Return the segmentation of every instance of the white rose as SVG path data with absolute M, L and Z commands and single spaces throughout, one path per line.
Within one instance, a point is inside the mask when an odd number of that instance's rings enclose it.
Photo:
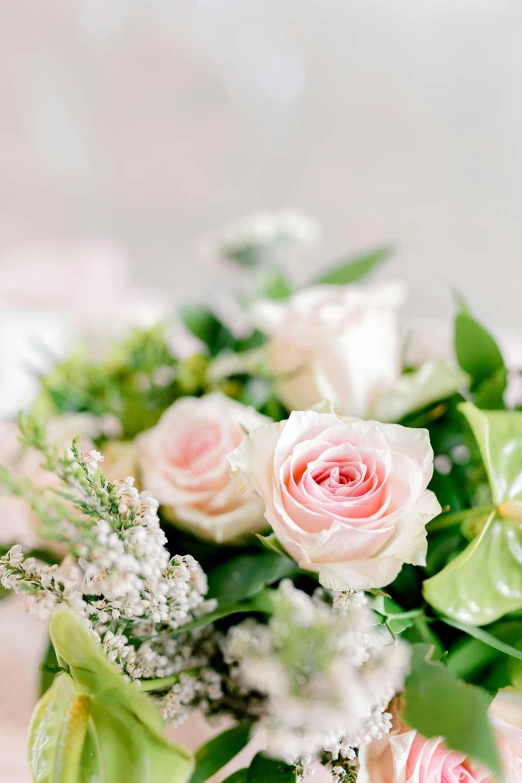
M 227 454 L 241 444 L 247 431 L 266 422 L 266 418 L 252 409 L 216 392 L 199 398 L 187 397 L 178 400 L 164 413 L 156 426 L 140 435 L 137 440 L 137 451 L 141 474 L 141 483 L 168 511 L 177 525 L 202 538 L 220 543 L 233 540 L 245 534 L 257 532 L 267 526 L 263 517 L 263 503 L 252 489 L 244 493 L 238 491 L 230 476 Z
M 389 283 L 376 286 L 348 285 L 344 286 L 322 285 L 300 290 L 284 301 L 262 300 L 255 305 L 251 314 L 254 325 L 272 338 L 266 350 L 267 370 L 278 377 L 276 393 L 289 409 L 305 409 L 324 399 L 329 399 L 340 412 L 363 417 L 367 416 L 375 398 L 381 390 L 392 385 L 400 373 L 400 337 L 397 322 L 397 311 L 405 296 L 402 285 Z

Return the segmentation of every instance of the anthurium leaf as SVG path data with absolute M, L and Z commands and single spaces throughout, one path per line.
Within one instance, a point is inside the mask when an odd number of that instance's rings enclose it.
M 479 688 L 462 682 L 450 671 L 440 663 L 432 663 L 428 659 L 430 648 L 426 645 L 415 645 L 413 649 L 412 668 L 406 683 L 404 695 L 406 704 L 403 716 L 406 723 L 428 738 L 442 736 L 450 748 L 465 753 L 484 765 L 496 775 L 500 775 L 500 764 L 494 737 L 487 715 L 490 700 L 486 692 Z
M 487 471 L 493 497 L 495 503 L 499 504 L 505 501 L 522 501 L 522 412 L 516 411 L 482 411 L 470 403 L 463 403 L 458 406 L 460 411 L 466 418 L 478 443 L 482 458 Z
M 32 718 L 29 741 L 30 764 L 33 783 L 93 783 L 101 780 L 105 783 L 157 783 L 187 783 L 193 768 L 193 756 L 188 750 L 163 738 L 163 722 L 158 710 L 151 700 L 125 679 L 109 661 L 81 619 L 68 610 L 60 609 L 53 615 L 50 625 L 50 634 L 59 662 L 70 672 L 59 674 L 38 704 Z
M 359 255 L 350 257 L 336 264 L 313 281 L 314 284 L 335 284 L 342 285 L 356 282 L 367 275 L 391 255 L 394 248 L 390 245 L 373 249 Z
M 491 376 L 504 366 L 504 360 L 496 342 L 489 332 L 476 321 L 469 313 L 460 311 L 457 315 L 455 322 L 455 349 L 458 362 L 461 368 L 478 383 Z
M 509 612 L 522 608 L 522 527 L 520 523 L 501 518 L 493 512 L 480 535 L 439 573 L 424 582 L 423 591 L 425 599 L 438 611 L 458 621 L 472 625 L 484 625 L 492 622 Z
M 198 749 L 195 755 L 196 768 L 189 783 L 204 783 L 240 752 L 249 743 L 251 724 L 238 724 L 215 737 Z
M 296 783 L 297 777 L 296 772 L 296 768 L 281 761 L 270 758 L 263 753 L 259 753 L 254 758 L 248 770 L 246 781 L 249 783 Z
M 215 598 L 221 603 L 234 603 L 254 595 L 266 586 L 283 578 L 299 571 L 297 565 L 289 559 L 278 554 L 269 552 L 259 552 L 261 553 L 240 555 L 216 567 L 209 575 L 209 598 Z

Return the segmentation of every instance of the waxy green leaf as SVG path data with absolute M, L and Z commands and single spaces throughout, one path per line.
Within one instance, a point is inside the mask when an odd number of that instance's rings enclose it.
M 522 412 L 514 411 L 484 411 L 469 403 L 463 403 L 458 406 L 460 411 L 466 418 L 478 443 L 482 458 L 487 471 L 494 502 L 500 504 L 505 501 L 522 501 Z
M 470 403 L 464 403 L 458 407 L 466 418 L 476 438 L 489 479 L 493 500 L 496 506 L 479 535 L 466 548 L 439 573 L 424 582 L 423 590 L 426 600 L 439 611 L 460 622 L 476 625 L 488 624 L 510 612 L 522 608 L 522 413 L 513 411 L 482 411 Z
M 522 527 L 520 523 L 502 519 L 493 513 L 479 536 L 438 574 L 424 582 L 423 591 L 425 599 L 438 611 L 461 622 L 473 625 L 484 625 L 492 622 L 509 612 L 522 608 Z
M 487 715 L 490 700 L 488 694 L 481 689 L 458 680 L 455 675 L 440 663 L 432 663 L 428 659 L 430 648 L 426 645 L 414 645 L 411 672 L 406 682 L 404 696 L 406 704 L 403 714 L 404 721 L 427 737 L 443 736 L 449 748 L 462 752 L 482 763 L 496 775 L 500 775 L 500 763 L 493 733 Z
M 59 663 L 69 672 L 59 674 L 36 707 L 31 723 L 29 739 L 30 766 L 33 783 L 92 783 L 99 780 L 105 783 L 157 783 L 187 783 L 193 768 L 193 756 L 186 748 L 163 739 L 164 725 L 158 710 L 151 700 L 125 679 L 109 661 L 81 619 L 68 610 L 62 608 L 53 615 L 50 625 L 50 633 Z
M 330 284 L 343 285 L 356 282 L 363 278 L 371 272 L 392 254 L 394 248 L 390 245 L 386 245 L 348 258 L 338 263 L 314 280 L 312 284 Z
M 457 314 L 455 322 L 455 349 L 458 362 L 461 368 L 467 373 L 478 383 L 488 378 L 504 367 L 504 360 L 496 342 L 489 332 L 476 321 L 469 313 L 461 311 Z

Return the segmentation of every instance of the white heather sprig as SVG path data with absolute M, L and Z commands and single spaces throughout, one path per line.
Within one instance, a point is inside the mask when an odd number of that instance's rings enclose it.
M 377 621 L 361 597 L 335 597 L 333 607 L 319 595 L 310 597 L 285 579 L 273 599 L 274 613 L 266 626 L 249 619 L 231 629 L 223 645 L 225 661 L 236 668 L 235 674 L 245 693 L 252 689 L 266 695 L 265 714 L 259 723 L 268 738 L 268 749 L 271 754 L 286 761 L 294 761 L 307 753 L 316 754 L 326 752 L 331 760 L 338 758 L 351 762 L 355 757 L 355 748 L 389 731 L 389 721 L 384 709 L 391 698 L 403 685 L 409 662 L 408 647 L 381 634 Z
M 16 546 L 0 559 L 0 579 L 3 586 L 23 594 L 30 609 L 46 616 L 59 604 L 65 604 L 84 617 L 103 644 L 109 658 L 127 675 L 137 680 L 161 677 L 195 666 L 208 665 L 208 657 L 193 650 L 198 638 L 183 633 L 179 641 L 168 637 L 186 623 L 214 608 L 216 602 L 204 601 L 208 582 L 200 566 L 190 555 L 171 557 L 166 547 L 167 540 L 159 522 L 157 501 L 134 487 L 132 476 L 110 484 L 97 469 L 103 455 L 94 450 L 80 456 L 74 442 L 70 451 L 62 456 L 46 444 L 44 432 L 28 419 L 22 425 L 25 442 L 43 453 L 46 469 L 57 474 L 67 489 L 65 496 L 75 511 L 61 517 L 53 494 L 39 493 L 39 505 L 53 521 L 61 538 L 69 542 L 72 554 L 67 556 L 60 565 L 48 565 L 32 558 L 24 559 L 20 545 Z M 22 496 L 29 488 L 21 485 L 16 488 Z M 13 488 L 15 481 L 10 479 L 9 489 Z M 31 495 L 37 491 L 29 487 Z
M 224 257 L 243 260 L 247 263 L 255 263 L 264 252 L 270 252 L 281 246 L 314 244 L 320 235 L 320 225 L 314 220 L 297 212 L 286 210 L 282 210 L 278 212 L 259 212 L 249 215 L 227 228 L 218 239 L 217 246 L 218 254 Z

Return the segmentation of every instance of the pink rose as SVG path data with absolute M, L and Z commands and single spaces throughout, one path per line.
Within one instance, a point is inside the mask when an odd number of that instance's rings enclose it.
M 340 412 L 363 417 L 368 415 L 378 394 L 393 385 L 400 374 L 400 336 L 397 323 L 397 311 L 404 298 L 403 288 L 396 284 L 382 284 L 378 286 L 346 285 L 322 285 L 300 290 L 284 301 L 263 300 L 256 303 L 252 311 L 252 320 L 255 326 L 271 337 L 264 353 L 268 371 L 277 376 L 276 393 L 289 409 L 304 409 L 328 398 Z
M 381 587 L 393 581 L 404 563 L 424 564 L 427 550 L 425 524 L 440 512 L 440 506 L 432 492 L 426 489 L 432 475 L 433 454 L 427 431 L 311 411 L 292 413 L 287 421 L 258 427 L 229 457 L 234 473 L 241 474 L 253 485 L 265 503 L 265 514 L 280 542 L 301 567 L 319 573 L 320 582 L 328 588 L 339 590 Z
M 470 760 L 464 753 L 447 749 L 443 738 L 428 739 L 402 723 L 396 699 L 391 706 L 393 717 L 392 731 L 382 739 L 371 743 L 360 751 L 361 768 L 357 783 L 494 783 L 494 779 L 486 768 Z M 507 688 L 500 691 L 490 705 L 489 714 L 496 737 L 504 768 L 503 783 L 522 783 L 522 692 Z
M 230 541 L 244 534 L 256 532 L 265 527 L 262 503 L 253 490 L 240 494 L 231 479 L 226 455 L 240 444 L 245 436 L 245 431 L 264 423 L 267 419 L 256 411 L 216 392 L 200 398 L 185 397 L 175 402 L 163 415 L 157 425 L 139 436 L 137 446 L 142 485 L 170 512 L 176 524 L 203 538 L 220 542 Z
M 426 739 L 416 731 L 401 725 L 385 737 L 362 749 L 360 753 L 361 769 L 358 778 L 358 783 L 493 783 L 493 779 L 486 769 L 474 763 L 464 754 L 447 748 L 442 738 Z

